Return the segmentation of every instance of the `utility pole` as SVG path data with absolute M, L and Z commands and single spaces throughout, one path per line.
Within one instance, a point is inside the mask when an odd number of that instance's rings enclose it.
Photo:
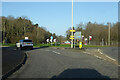
M 72 31 L 73 29 L 73 0 L 72 1 Z M 71 48 L 73 48 L 73 39 L 71 39 Z M 71 32 L 72 34 L 73 37 L 73 32 Z
M 104 41 L 102 37 L 102 46 L 104 46 Z
M 5 21 L 4 23 L 3 34 L 3 45 L 5 42 L 5 31 L 6 33 L 5 25 Z
M 37 27 L 37 43 L 38 41 L 38 25 Z
M 108 23 L 108 46 L 110 46 L 110 23 Z

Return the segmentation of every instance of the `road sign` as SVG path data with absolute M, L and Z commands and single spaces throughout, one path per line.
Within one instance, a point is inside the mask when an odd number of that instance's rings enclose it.
M 84 36 L 85 35 L 82 35 L 82 39 Z
M 52 42 L 52 39 L 50 39 L 50 42 Z
M 74 38 L 74 36 L 70 36 L 70 38 Z
M 52 39 L 53 39 L 53 36 L 49 37 Z
M 28 37 L 25 37 L 25 39 L 28 39 Z
M 55 42 L 56 42 L 56 39 L 52 40 Z
M 79 39 L 80 41 L 81 37 L 81 32 L 75 32 L 74 37 L 75 39 Z
M 87 39 L 88 38 L 85 38 L 85 42 Z
M 75 30 L 70 30 L 70 32 L 75 32 Z
M 71 38 L 69 39 L 73 39 L 75 38 Z
M 89 36 L 89 40 L 93 39 L 92 38 L 92 36 Z
M 49 42 L 49 39 L 45 40 L 48 42 Z

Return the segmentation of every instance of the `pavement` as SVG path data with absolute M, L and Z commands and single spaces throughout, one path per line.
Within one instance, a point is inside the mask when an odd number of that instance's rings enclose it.
M 83 51 L 81 50 L 66 49 L 48 48 L 35 48 L 35 49 L 28 51 L 26 51 L 28 57 L 26 63 L 20 69 L 10 76 L 7 78 L 10 79 L 19 80 L 28 78 L 29 79 L 42 78 L 46 78 L 51 80 L 55 78 L 76 78 L 73 80 L 76 80 L 78 78 L 87 78 L 89 80 L 88 78 L 97 78 L 97 80 L 100 78 L 101 79 L 107 80 L 115 78 L 118 78 L 118 66 L 102 59 L 100 59 L 96 57 L 83 53 Z

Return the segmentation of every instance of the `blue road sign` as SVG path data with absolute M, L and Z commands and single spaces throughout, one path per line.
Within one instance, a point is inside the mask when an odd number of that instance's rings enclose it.
M 81 38 L 81 36 L 76 36 L 79 38 Z
M 75 32 L 74 37 L 75 39 L 79 39 L 80 41 L 81 37 L 81 32 L 79 31 L 80 32 Z
M 52 39 L 53 39 L 53 36 L 49 37 Z

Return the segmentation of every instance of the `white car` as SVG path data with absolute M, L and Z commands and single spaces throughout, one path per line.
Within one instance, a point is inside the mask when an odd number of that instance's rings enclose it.
M 26 39 L 24 40 L 19 40 L 18 44 L 17 42 L 16 44 L 16 48 L 19 49 L 19 48 L 22 49 L 27 49 L 25 48 L 33 49 L 33 44 L 32 40 Z

